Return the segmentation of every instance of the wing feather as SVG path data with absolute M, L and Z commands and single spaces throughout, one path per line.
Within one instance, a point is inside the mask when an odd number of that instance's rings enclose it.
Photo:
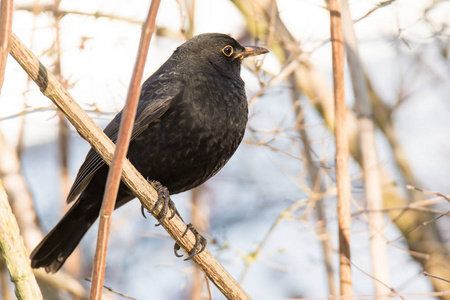
M 183 86 L 181 82 L 166 82 L 162 81 L 158 82 L 148 81 L 143 86 L 136 114 L 136 118 L 132 133 L 131 140 L 133 140 L 140 134 L 153 122 L 161 117 L 170 107 L 173 100 L 182 94 Z M 91 148 L 86 157 L 84 162 L 80 168 L 67 198 L 67 203 L 75 201 L 81 194 L 87 186 L 95 174 L 105 163 L 99 154 L 95 150 Z M 121 110 L 108 125 L 103 132 L 116 144 L 122 114 Z

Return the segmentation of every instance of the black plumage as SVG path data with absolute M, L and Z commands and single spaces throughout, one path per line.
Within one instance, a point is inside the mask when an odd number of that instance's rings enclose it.
M 266 49 L 258 47 L 244 47 L 228 35 L 212 33 L 199 35 L 189 40 L 175 50 L 172 56 L 143 84 L 127 157 L 144 177 L 157 181 L 168 188 L 170 194 L 176 194 L 196 187 L 217 173 L 228 161 L 242 140 L 246 126 L 248 110 L 243 81 L 240 76 L 241 60 L 246 57 L 267 53 Z M 31 263 L 33 268 L 44 267 L 49 273 L 58 271 L 98 216 L 104 191 L 108 167 L 97 153 L 91 149 L 80 169 L 66 201 L 75 203 L 56 226 L 52 229 L 31 254 Z M 115 209 L 131 200 L 135 195 L 121 182 Z M 112 141 L 116 142 L 122 111 L 109 124 L 104 131 Z

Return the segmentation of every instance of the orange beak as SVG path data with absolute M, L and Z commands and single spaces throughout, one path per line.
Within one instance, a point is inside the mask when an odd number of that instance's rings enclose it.
M 252 56 L 256 56 L 262 54 L 268 53 L 269 52 L 266 48 L 255 46 L 244 46 L 245 50 L 245 51 L 240 53 L 235 56 L 235 60 L 237 58 L 243 59 Z

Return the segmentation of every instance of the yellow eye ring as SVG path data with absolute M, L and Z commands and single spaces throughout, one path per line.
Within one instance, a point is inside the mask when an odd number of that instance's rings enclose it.
M 223 54 L 228 57 L 229 57 L 233 54 L 234 50 L 233 52 L 233 47 L 229 45 L 225 46 L 222 50 Z

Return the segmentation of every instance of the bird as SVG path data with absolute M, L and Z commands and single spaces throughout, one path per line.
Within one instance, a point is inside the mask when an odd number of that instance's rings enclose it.
M 127 156 L 129 160 L 144 177 L 166 188 L 171 195 L 183 192 L 198 186 L 216 174 L 227 162 L 235 152 L 243 138 L 248 118 L 248 107 L 244 82 L 240 75 L 242 60 L 247 57 L 268 53 L 266 48 L 255 46 L 242 46 L 231 36 L 219 33 L 204 33 L 191 38 L 177 48 L 164 64 L 143 83 L 137 109 Z M 79 170 L 67 198 L 68 203 L 74 203 L 58 223 L 43 239 L 31 253 L 31 267 L 44 269 L 51 274 L 58 271 L 77 246 L 85 234 L 98 217 L 104 192 L 109 167 L 95 150 L 91 148 Z M 116 144 L 123 109 L 112 120 L 103 131 Z M 116 201 L 115 210 L 136 197 L 121 181 Z

